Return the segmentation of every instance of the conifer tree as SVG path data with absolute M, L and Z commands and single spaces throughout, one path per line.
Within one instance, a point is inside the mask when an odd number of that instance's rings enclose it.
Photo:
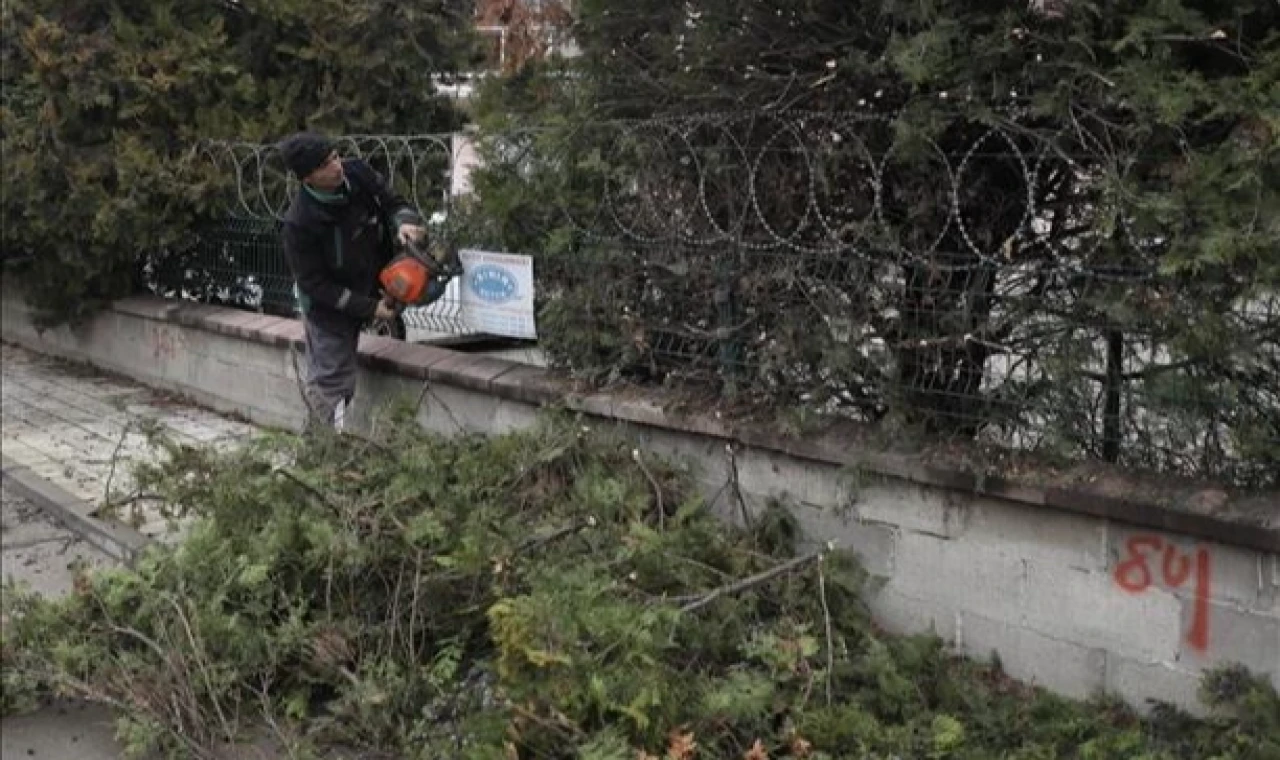
M 97 0 L 15 0 L 4 7 L 4 247 L 6 258 L 25 260 L 24 294 L 52 318 L 72 318 L 131 291 L 139 256 L 190 242 L 196 222 L 232 178 L 209 173 L 195 158 L 193 147 L 203 139 L 267 142 L 304 127 L 343 133 L 425 132 L 452 129 L 460 118 L 434 91 L 431 75 L 455 71 L 472 51 L 470 3 L 444 0 L 386 3 L 373 0 L 156 0 L 152 2 L 101 2 Z
M 574 5 L 581 56 L 560 66 L 536 66 L 491 88 L 483 113 L 496 135 L 517 125 L 566 124 L 559 133 L 538 135 L 540 154 L 573 156 L 564 161 L 500 165 L 481 180 L 483 229 L 491 244 L 543 253 L 543 290 L 555 294 L 541 314 L 552 355 L 563 365 L 604 376 L 691 377 L 762 396 L 768 404 L 839 403 L 869 422 L 891 418 L 947 435 L 1037 438 L 1044 449 L 1255 484 L 1276 484 L 1280 427 L 1274 314 L 1280 267 L 1280 6 L 1269 0 L 1115 0 L 1103 2 L 764 0 L 747 4 L 717 0 L 585 0 Z M 681 247 L 717 231 L 679 227 L 703 205 L 746 244 Z M 611 228 L 613 247 L 579 231 L 613 214 L 638 214 L 650 237 Z M 873 356 L 816 323 L 848 324 L 890 349 Z M 613 119 L 668 119 L 644 132 L 591 127 Z M 757 217 L 795 223 L 785 246 L 753 222 Z M 730 353 L 684 324 L 722 335 L 749 323 Z M 815 184 L 833 224 L 815 224 L 807 189 Z M 1034 368 L 1026 376 L 992 374 L 996 362 Z M 684 126 L 711 113 L 703 130 Z

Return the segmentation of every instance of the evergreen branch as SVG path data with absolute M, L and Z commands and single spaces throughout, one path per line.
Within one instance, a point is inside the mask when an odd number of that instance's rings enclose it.
M 744 527 L 750 529 L 752 525 L 751 516 L 740 486 L 740 478 L 735 449 L 732 443 L 728 443 L 725 447 L 729 462 L 729 478 L 726 485 L 731 491 L 739 507 L 740 513 Z
M 349 438 L 363 445 L 367 448 L 377 449 L 380 453 L 389 455 L 394 453 L 389 447 L 377 441 L 372 438 L 353 431 L 345 429 L 339 432 L 340 437 L 345 438 Z
M 665 530 L 665 508 L 661 486 L 644 462 L 639 449 L 633 449 L 632 454 L 633 459 L 646 477 L 651 485 L 655 495 L 656 505 L 659 527 L 660 530 Z
M 191 689 L 189 676 L 184 668 L 180 668 L 175 662 L 177 657 L 175 648 L 163 646 L 155 639 L 130 626 L 123 626 L 107 621 L 107 628 L 115 633 L 127 636 L 141 642 L 157 656 L 158 662 L 164 665 L 170 671 L 172 676 L 183 676 L 172 681 L 175 690 L 182 687 L 185 705 L 179 705 L 177 699 L 171 699 L 166 702 L 170 712 L 169 718 L 176 724 L 176 728 L 168 727 L 170 735 L 181 739 L 200 757 L 208 757 L 206 748 L 194 738 L 183 727 L 190 724 L 193 729 L 200 724 L 201 719 L 198 701 Z M 153 708 L 150 701 L 133 692 L 133 705 L 137 706 L 141 700 L 143 709 L 153 713 L 158 722 L 164 724 L 164 713 Z M 112 700 L 110 704 L 117 704 L 116 700 Z
M 165 498 L 158 494 L 140 491 L 136 491 L 122 498 L 104 503 L 99 509 L 100 513 L 108 514 L 115 510 L 134 504 L 141 501 L 148 501 L 161 500 Z
M 725 579 L 733 578 L 730 574 L 697 559 L 679 554 L 664 551 L 661 555 L 669 559 L 675 561 L 684 563 Z
M 166 600 L 173 608 L 181 622 L 192 650 L 192 655 L 201 672 L 210 699 L 218 716 L 221 728 L 226 739 L 229 743 L 234 743 L 235 733 L 232 729 L 222 709 L 221 704 L 214 689 L 209 670 L 204 658 L 201 654 L 202 647 L 198 644 L 190 622 L 178 603 L 170 596 L 166 596 Z
M 720 587 L 693 599 L 680 608 L 680 613 L 692 613 L 710 604 L 723 596 L 731 596 L 760 585 L 805 566 L 820 561 L 825 554 L 822 550 L 786 562 L 770 569 Z M 681 602 L 689 597 L 679 597 L 669 601 Z
M 530 539 L 525 541 L 515 549 L 514 554 L 519 555 L 533 552 L 570 535 L 574 535 L 586 529 L 597 526 L 597 521 L 593 516 L 555 531 L 545 536 Z
M 1081 371 L 1079 375 L 1098 382 L 1110 382 L 1114 379 L 1125 381 L 1141 380 L 1150 378 L 1164 373 L 1181 371 L 1208 363 L 1209 359 L 1190 359 L 1167 364 L 1155 365 L 1139 370 L 1120 374 L 1115 378 L 1111 378 L 1104 374 L 1092 371 Z
M 111 490 L 112 484 L 121 452 L 128 435 L 133 425 L 133 420 L 129 419 L 126 423 L 121 432 L 120 437 L 114 449 L 110 459 L 110 466 L 107 478 L 104 486 L 103 503 L 104 510 L 111 502 Z
M 202 760 L 216 760 L 215 755 L 186 732 L 181 730 L 182 720 L 180 715 L 171 716 L 174 721 L 178 723 L 178 728 L 169 727 L 164 714 L 145 702 L 140 705 L 135 696 L 134 700 L 123 699 L 115 696 L 85 680 L 76 677 L 65 671 L 57 671 L 51 679 L 60 683 L 87 701 L 110 706 L 124 716 L 141 710 L 146 713 L 157 723 L 164 727 L 169 736 L 183 744 L 195 759 Z
M 826 591 L 825 574 L 823 570 L 823 557 L 819 556 L 818 563 L 819 594 L 823 611 L 826 646 L 827 663 L 826 672 L 826 697 L 828 707 L 833 703 L 834 637 L 833 638 L 831 616 Z
M 281 476 L 292 482 L 300 487 L 309 494 L 337 513 L 341 511 L 339 506 L 325 493 L 285 467 L 281 466 L 276 466 L 271 469 L 272 474 Z
M 449 405 L 442 400 L 435 392 L 433 388 L 432 383 L 429 381 L 424 381 L 414 408 L 415 417 L 422 405 L 426 397 L 429 396 L 434 400 L 447 415 L 458 433 L 465 433 L 465 429 Z
M 513 712 L 527 720 L 575 739 L 580 739 L 586 735 L 582 728 L 562 714 L 557 713 L 553 719 L 545 718 L 518 704 L 513 704 L 509 707 Z

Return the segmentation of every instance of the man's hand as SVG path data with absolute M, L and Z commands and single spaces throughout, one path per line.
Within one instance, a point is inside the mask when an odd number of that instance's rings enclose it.
M 412 242 L 419 242 L 426 236 L 426 229 L 421 226 L 406 223 L 401 225 L 398 230 L 398 237 L 399 241 L 402 245 L 406 245 Z
M 397 311 L 390 299 L 384 298 L 378 302 L 375 308 L 374 320 L 388 321 L 395 319 L 397 315 Z

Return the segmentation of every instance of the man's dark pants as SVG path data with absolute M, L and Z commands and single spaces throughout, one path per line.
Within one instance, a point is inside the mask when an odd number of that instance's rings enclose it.
M 345 414 L 355 393 L 358 373 L 357 351 L 362 322 L 352 319 L 326 319 L 319 324 L 310 313 L 303 317 L 307 363 L 304 394 L 310 413 L 308 425 L 342 426 L 341 414 Z

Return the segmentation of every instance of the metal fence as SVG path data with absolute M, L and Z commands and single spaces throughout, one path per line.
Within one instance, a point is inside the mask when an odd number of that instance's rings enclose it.
M 1154 155 L 1150 145 L 1126 152 L 1088 128 L 1048 129 L 1018 115 L 924 128 L 897 114 L 745 113 L 578 125 L 552 136 L 541 133 L 497 136 L 494 154 L 512 157 L 495 171 L 511 179 L 503 192 L 527 193 L 521 215 L 542 220 L 542 230 L 512 245 L 539 246 L 540 329 L 547 352 L 564 366 L 647 382 L 703 387 L 744 403 L 841 414 L 872 423 L 890 436 L 919 432 L 1042 454 L 1064 462 L 1093 457 L 1129 466 L 1247 485 L 1280 484 L 1280 284 L 1259 282 L 1248 267 L 1205 267 L 1194 277 L 1160 274 L 1169 256 L 1199 232 L 1162 206 L 1162 168 L 1184 157 Z M 507 218 L 505 229 L 529 228 Z
M 148 256 L 143 263 L 143 278 L 152 291 L 165 296 L 233 306 L 267 313 L 289 315 L 297 312 L 292 280 L 284 259 L 280 233 L 281 219 L 299 185 L 287 172 L 274 144 L 207 142 L 198 146 L 198 154 L 209 170 L 232 180 L 219 214 L 197 231 L 186 245 Z M 438 223 L 448 214 L 455 168 L 465 168 L 466 155 L 460 157 L 452 135 L 386 136 L 349 135 L 338 138 L 338 150 L 345 156 L 367 159 L 408 200 Z M 463 319 L 458 285 L 454 283 L 440 300 L 428 307 L 405 310 L 403 319 L 408 327 L 454 337 L 473 334 Z
M 602 378 L 701 389 L 740 404 L 837 414 L 868 422 L 891 438 L 920 433 L 1070 461 L 1095 458 L 1127 466 L 1251 487 L 1280 485 L 1280 283 L 1259 282 L 1247 268 L 1207 267 L 1192 277 L 1161 274 L 1170 251 L 1197 232 L 1148 199 L 1161 190 L 1160 157 L 1118 149 L 1089 125 L 1052 130 L 1016 114 L 925 129 L 898 115 L 774 112 L 599 123 L 486 136 L 485 192 L 460 222 L 464 243 L 536 255 L 540 344 L 555 365 Z M 293 307 L 275 228 L 293 190 L 273 150 L 265 145 L 204 145 L 207 158 L 238 179 L 226 222 L 202 233 L 161 281 L 182 283 L 183 295 L 272 309 Z M 451 140 L 443 136 L 344 137 L 344 153 L 366 157 L 421 209 L 450 216 L 463 166 Z M 464 332 L 454 298 L 409 318 L 428 329 Z

